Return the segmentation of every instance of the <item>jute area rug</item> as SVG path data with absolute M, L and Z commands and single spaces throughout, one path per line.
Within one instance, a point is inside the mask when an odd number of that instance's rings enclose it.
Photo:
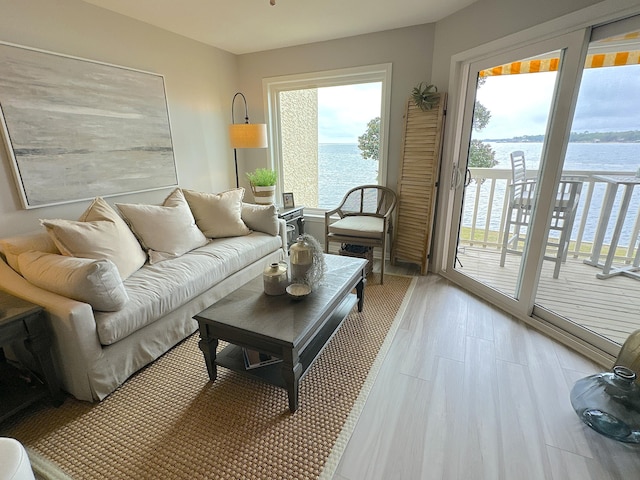
M 209 381 L 196 333 L 131 378 L 102 402 L 93 404 L 68 398 L 59 409 L 43 405 L 2 426 L 2 435 L 15 437 L 27 447 L 37 474 L 42 478 L 102 479 L 297 479 L 331 478 L 355 424 L 406 304 L 405 296 L 412 285 L 410 277 L 385 275 L 385 285 L 379 285 L 379 277 L 371 275 L 365 289 L 365 305 L 362 313 L 353 310 L 302 381 L 300 387 L 300 408 L 293 414 L 289 413 L 286 391 L 219 368 L 216 382 Z

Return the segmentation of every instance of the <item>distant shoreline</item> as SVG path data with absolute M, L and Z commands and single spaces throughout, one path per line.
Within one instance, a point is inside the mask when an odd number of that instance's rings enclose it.
M 640 131 L 635 130 L 633 131 L 601 132 L 570 132 L 569 143 L 640 143 Z M 505 143 L 543 143 L 545 135 L 525 135 L 523 136 L 513 137 L 508 139 L 504 138 L 496 139 L 480 139 L 484 142 Z

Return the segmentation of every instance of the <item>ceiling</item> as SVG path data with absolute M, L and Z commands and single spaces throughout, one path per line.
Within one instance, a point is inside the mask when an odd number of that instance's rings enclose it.
M 320 1 L 302 0 L 276 0 L 276 6 L 271 6 L 268 0 L 95 0 L 83 0 L 89 3 L 153 25 L 236 54 L 242 54 L 321 41 L 422 24 L 435 22 L 475 2 L 476 0 L 325 0 Z

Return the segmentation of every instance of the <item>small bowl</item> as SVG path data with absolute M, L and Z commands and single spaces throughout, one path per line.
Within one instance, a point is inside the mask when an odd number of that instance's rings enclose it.
M 286 292 L 291 298 L 296 299 L 301 299 L 305 297 L 311 293 L 311 288 L 309 285 L 297 283 L 293 283 L 286 287 Z

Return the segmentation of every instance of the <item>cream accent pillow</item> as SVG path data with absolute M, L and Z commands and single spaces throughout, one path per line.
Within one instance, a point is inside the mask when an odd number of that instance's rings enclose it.
M 148 249 L 149 259 L 151 264 L 157 263 L 167 259 L 179 257 L 185 253 L 206 244 L 208 240 L 198 228 L 190 209 L 180 189 L 176 189 L 165 201 L 163 206 L 130 204 L 116 204 L 134 233 L 140 240 L 144 247 Z
M 143 265 L 147 259 L 134 236 L 132 241 L 126 232 L 132 235 L 130 231 L 124 231 L 111 221 L 101 221 L 83 222 L 59 219 L 52 220 L 40 220 L 42 224 L 53 239 L 62 254 L 71 257 L 78 257 L 98 260 L 103 259 L 111 260 L 116 266 L 122 280 L 126 279 Z
M 61 220 L 41 220 L 41 224 L 45 227 L 62 255 L 96 259 L 107 259 L 112 261 L 117 267 L 123 281 L 146 263 L 146 255 L 132 232 L 124 221 L 110 205 L 98 196 L 81 216 L 79 221 Z
M 244 193 L 244 187 L 235 189 L 216 194 L 205 193 L 187 190 L 182 190 L 199 228 L 207 238 L 219 238 L 249 235 L 250 230 L 241 218 L 242 204 Z
M 251 204 L 247 203 L 242 203 L 241 217 L 245 224 L 252 230 L 263 232 L 275 236 L 279 234 L 279 227 L 277 209 L 274 204 L 266 205 Z
M 29 251 L 19 255 L 18 260 L 22 274 L 29 282 L 41 288 L 91 305 L 93 309 L 101 311 L 116 311 L 122 309 L 129 299 L 115 264 L 111 261 L 106 259 L 98 260 L 79 258 L 34 251 Z
M 53 240 L 46 232 L 41 232 L 5 238 L 0 240 L 0 247 L 8 263 L 17 273 L 21 273 L 18 264 L 18 256 L 27 251 L 40 251 L 48 253 L 60 253 Z

